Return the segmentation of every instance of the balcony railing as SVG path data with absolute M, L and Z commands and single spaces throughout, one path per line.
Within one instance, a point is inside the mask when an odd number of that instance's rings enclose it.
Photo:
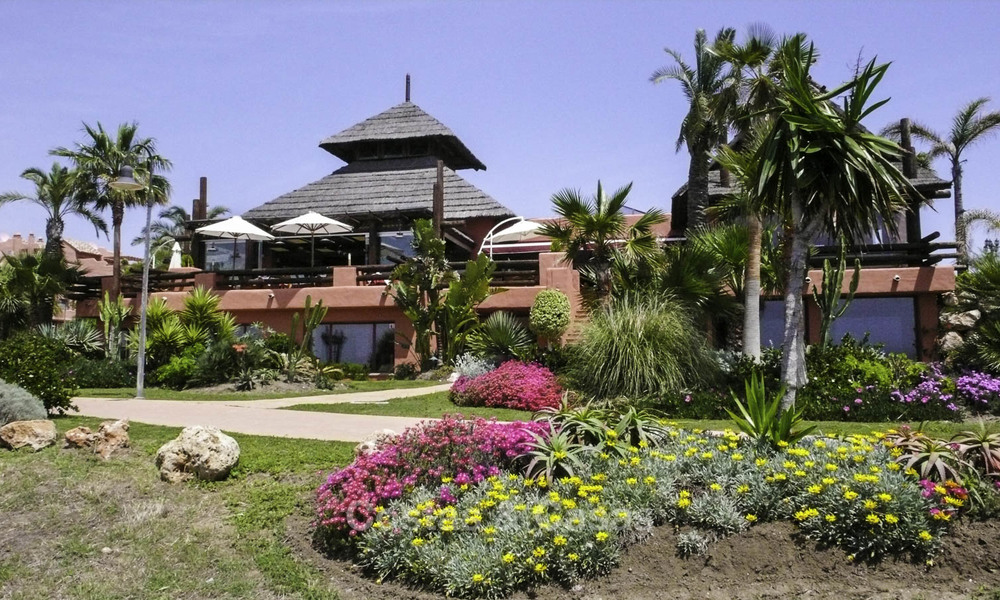
M 917 242 L 907 243 L 859 245 L 849 245 L 846 252 L 847 265 L 852 265 L 855 259 L 859 260 L 863 266 L 904 266 L 909 267 L 932 266 L 943 260 L 961 258 L 957 251 L 957 244 L 953 242 L 934 243 L 941 233 L 935 232 Z M 841 247 L 835 245 L 815 247 L 815 252 L 810 256 L 809 263 L 811 267 L 822 267 L 824 260 L 838 261 Z
M 224 290 L 245 289 L 268 289 L 318 287 L 328 287 L 333 285 L 332 269 L 328 267 L 294 267 L 292 268 L 275 268 L 221 271 L 216 273 L 216 289 Z
M 523 287 L 539 285 L 539 260 L 509 260 L 497 261 L 492 283 L 496 287 Z M 357 267 L 357 285 L 384 285 L 391 279 L 391 275 L 396 266 L 392 264 L 383 264 L 381 265 L 367 265 Z M 464 273 L 466 262 L 450 262 L 449 266 L 460 274 Z

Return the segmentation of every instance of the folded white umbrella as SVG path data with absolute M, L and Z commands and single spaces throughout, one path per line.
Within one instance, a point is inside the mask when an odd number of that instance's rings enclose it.
M 494 243 L 503 242 L 519 241 L 536 233 L 538 229 L 543 226 L 539 223 L 527 220 L 523 217 L 511 217 L 495 225 L 485 236 L 479 251 L 482 252 L 489 243 L 489 254 L 492 259 Z M 495 231 L 500 227 L 512 221 L 515 222 L 508 227 Z
M 353 230 L 351 226 L 320 214 L 313 211 L 310 211 L 304 214 L 277 224 L 271 227 L 272 231 L 296 234 L 308 232 L 311 238 L 311 266 L 315 266 L 315 237 L 317 233 L 326 235 L 349 232 Z
M 234 240 L 233 251 L 233 269 L 235 269 L 236 251 L 236 240 L 246 240 L 265 241 L 274 239 L 272 235 L 248 222 L 238 215 L 225 220 L 199 228 L 195 231 L 200 234 L 212 237 Z
M 172 247 L 171 258 L 168 266 L 168 270 L 181 268 L 182 264 L 182 252 L 181 247 L 179 243 L 175 241 Z

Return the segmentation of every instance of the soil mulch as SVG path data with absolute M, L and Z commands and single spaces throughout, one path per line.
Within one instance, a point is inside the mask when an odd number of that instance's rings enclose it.
M 672 526 L 657 527 L 650 539 L 631 547 L 623 556 L 620 565 L 605 577 L 581 581 L 570 589 L 552 585 L 515 595 L 513 599 L 578 600 L 642 599 L 761 599 L 816 598 L 843 600 L 880 599 L 918 599 L 937 600 L 966 599 L 978 591 L 1000 589 L 1000 521 L 957 522 L 932 565 L 889 559 L 875 566 L 850 563 L 841 549 L 819 549 L 815 543 L 801 537 L 791 523 L 765 523 L 744 533 L 713 543 L 707 556 L 680 559 L 676 552 L 676 533 Z M 289 519 L 288 539 L 296 556 L 322 571 L 343 600 L 439 600 L 441 596 L 394 583 L 378 584 L 349 561 L 329 558 L 312 547 L 308 519 Z

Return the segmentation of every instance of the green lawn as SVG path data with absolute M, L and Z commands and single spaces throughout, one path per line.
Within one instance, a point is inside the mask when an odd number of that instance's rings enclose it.
M 384 404 L 353 404 L 349 403 L 331 404 L 301 404 L 288 407 L 285 410 L 291 410 L 353 414 L 414 417 L 421 418 L 440 418 L 447 414 L 461 414 L 468 417 L 495 417 L 501 421 L 528 420 L 532 417 L 532 412 L 508 409 L 457 406 L 450 401 L 448 392 L 437 392 L 425 395 L 392 399 Z
M 310 389 L 289 391 L 275 391 L 271 386 L 261 386 L 254 390 L 245 392 L 228 391 L 222 392 L 199 389 L 175 390 L 164 388 L 145 388 L 145 398 L 157 400 L 216 400 L 223 401 L 288 398 L 376 391 L 391 389 L 407 389 L 441 385 L 439 381 L 394 380 L 372 381 L 345 381 L 343 382 L 347 387 L 343 389 L 327 390 Z M 83 388 L 78 391 L 77 396 L 83 397 L 132 398 L 135 394 L 135 388 Z
M 0 451 L 0 514 L 4 515 L 4 527 L 0 529 L 0 598 L 15 600 L 58 597 L 88 600 L 196 598 L 324 599 L 338 597 L 321 573 L 295 558 L 287 544 L 286 518 L 307 519 L 311 516 L 312 494 L 325 473 L 350 461 L 354 444 L 265 437 L 234 434 L 242 449 L 240 461 L 232 476 L 224 482 L 171 485 L 159 481 L 153 458 L 159 446 L 176 436 L 180 429 L 131 423 L 132 450 L 105 463 L 86 451 L 62 450 L 56 445 L 37 453 Z M 96 428 L 100 420 L 75 416 L 55 419 L 60 433 L 79 424 Z

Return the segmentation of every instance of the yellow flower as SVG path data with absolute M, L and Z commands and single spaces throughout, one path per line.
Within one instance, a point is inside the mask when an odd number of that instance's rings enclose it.
M 527 508 L 525 504 L 518 504 L 514 506 L 514 510 L 519 511 L 523 511 Z
M 701 456 L 702 459 L 706 460 L 710 459 L 714 456 L 712 452 L 703 452 Z
M 533 551 L 532 555 L 538 558 L 545 556 L 545 552 L 544 548 L 540 547 L 536 547 Z
M 774 476 L 774 480 L 777 481 L 785 481 L 787 478 L 785 474 L 783 473 L 776 473 Z
M 663 459 L 669 462 L 675 461 L 676 459 L 676 455 L 670 454 L 668 455 L 663 456 Z
M 797 466 L 795 462 L 789 461 L 785 461 L 783 464 L 783 468 L 788 469 L 793 469 Z
M 548 484 L 547 480 L 543 477 L 541 477 L 537 482 L 537 486 L 541 488 L 545 488 Z
M 778 447 L 782 447 L 782 448 L 790 446 L 788 445 L 790 444 L 786 441 L 782 440 L 777 443 Z
M 736 492 L 740 494 L 746 493 L 750 491 L 749 485 L 745 484 L 742 484 L 737 487 Z
M 567 541 L 567 538 L 563 536 L 559 535 L 558 535 L 553 538 L 553 544 L 556 546 L 561 546 L 566 545 Z
M 451 482 L 454 479 L 451 477 L 442 477 L 441 480 L 441 482 L 446 484 Z
M 892 500 L 892 496 L 890 494 L 886 493 L 881 493 L 877 496 L 880 501 L 884 502 L 888 502 Z
M 648 485 L 651 485 L 656 483 L 656 478 L 652 476 L 648 476 L 644 478 L 644 483 Z
M 806 472 L 801 470 L 796 470 L 793 474 L 798 477 L 806 477 L 807 473 Z
M 544 506 L 536 504 L 532 508 L 532 514 L 535 515 L 540 515 L 544 513 L 546 509 Z
M 542 563 L 537 563 L 534 568 L 535 572 L 539 573 L 543 573 L 546 571 L 547 567 L 546 565 Z
M 877 503 L 874 500 L 868 499 L 864 501 L 863 505 L 865 509 L 869 510 L 873 510 L 877 507 Z
M 807 488 L 808 493 L 817 494 L 821 493 L 823 489 L 822 485 L 821 485 L 815 484 L 817 485 L 812 485 Z
M 919 533 L 919 536 L 921 540 L 926 541 L 930 541 L 934 538 L 933 537 L 928 531 L 924 530 Z
M 709 486 L 712 491 L 720 491 L 723 487 L 719 484 L 717 483 L 713 483 Z
M 429 527 L 433 525 L 433 520 L 427 517 L 424 517 L 419 520 L 419 524 L 423 527 Z
M 758 517 L 754 514 L 748 514 L 745 516 L 745 520 L 752 523 L 756 521 L 757 521 Z
M 408 512 L 409 517 L 418 517 L 420 514 L 419 510 L 413 509 Z
M 492 535 L 496 533 L 496 531 L 495 527 L 491 526 L 485 528 L 481 531 L 486 535 Z
M 620 519 L 623 519 L 627 517 L 627 512 L 625 511 L 619 511 L 616 516 Z
M 816 440 L 813 445 L 817 448 L 824 448 L 826 447 L 826 443 L 822 440 Z
M 502 558 L 503 562 L 508 564 L 513 563 L 516 558 L 512 553 L 506 553 Z
M 562 499 L 561 503 L 564 509 L 570 510 L 571 509 L 576 508 L 577 505 L 575 501 L 571 499 Z
M 889 463 L 886 467 L 888 470 L 893 471 L 898 471 L 902 468 L 900 464 L 896 463 Z
M 739 453 L 735 453 L 731 455 L 732 460 L 737 461 L 742 461 L 744 458 L 743 454 Z
M 822 484 L 825 485 L 832 485 L 837 481 L 833 478 L 827 477 L 821 480 Z
M 476 573 L 472 575 L 472 581 L 475 583 L 479 583 L 483 581 L 484 580 L 484 576 L 482 574 Z
M 616 439 L 618 436 L 617 432 L 613 430 L 607 430 L 606 433 L 606 437 L 609 439 Z
M 876 515 L 872 513 L 869 513 L 866 517 L 866 521 L 871 524 L 876 524 L 880 523 L 880 518 Z
M 827 463 L 825 466 L 825 470 L 832 472 L 837 471 L 839 467 L 836 465 L 831 463 Z
M 898 517 L 893 514 L 886 514 L 885 517 L 886 522 L 890 524 L 894 524 L 898 523 L 899 519 Z
M 579 559 L 579 555 L 575 553 L 571 553 L 567 555 L 567 558 L 571 561 L 576 561 Z
M 549 518 L 550 522 L 554 523 L 560 521 L 562 517 L 558 514 L 553 514 L 549 516 Z
M 836 515 L 832 514 L 828 514 L 824 517 L 826 521 L 831 523 L 836 521 L 837 519 Z
M 595 538 L 598 542 L 603 542 L 607 540 L 609 536 L 609 534 L 603 531 L 600 531 L 596 533 Z
M 631 477 L 626 479 L 626 484 L 629 485 L 635 485 L 638 483 L 638 479 L 634 477 Z
M 418 547 L 422 546 L 425 542 L 425 540 L 421 538 L 414 538 L 411 542 L 412 546 Z
M 594 515 L 598 517 L 602 517 L 606 516 L 606 512 L 604 508 L 600 507 L 594 511 Z
M 918 474 L 916 470 L 912 468 L 909 468 L 904 471 L 905 476 L 906 475 L 911 476 L 917 476 Z
M 549 493 L 549 498 L 551 502 L 558 502 L 560 501 L 560 497 L 558 493 L 554 491 Z
M 677 506 L 682 509 L 684 509 L 689 506 L 690 506 L 691 502 L 691 500 L 687 498 L 680 498 L 677 502 Z

